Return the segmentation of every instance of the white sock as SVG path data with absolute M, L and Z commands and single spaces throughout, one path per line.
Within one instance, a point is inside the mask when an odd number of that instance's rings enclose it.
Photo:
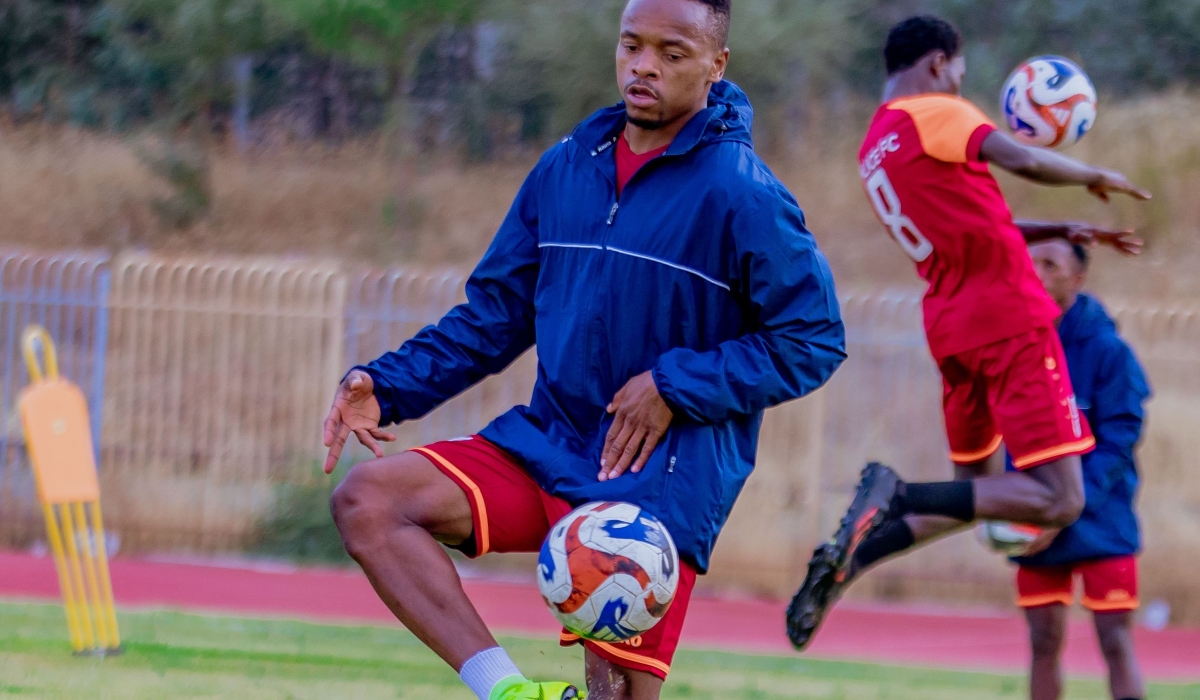
M 489 700 L 492 691 L 500 681 L 515 676 L 524 678 L 505 650 L 498 646 L 481 651 L 473 656 L 464 663 L 460 672 L 460 678 L 475 694 L 479 700 Z

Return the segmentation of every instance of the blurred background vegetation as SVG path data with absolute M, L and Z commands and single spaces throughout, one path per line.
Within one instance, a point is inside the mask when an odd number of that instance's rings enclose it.
M 277 138 L 339 140 L 402 123 L 424 148 L 454 146 L 470 159 L 489 159 L 518 143 L 546 144 L 592 110 L 616 99 L 610 59 L 622 0 L 3 0 L 0 4 L 0 98 L 15 120 L 38 119 L 118 132 L 148 125 L 192 128 L 204 134 L 230 134 L 251 143 Z M 879 46 L 889 24 L 915 11 L 935 11 L 955 21 L 968 36 L 969 92 L 991 103 L 996 86 L 1017 62 L 1036 53 L 1056 52 L 1080 59 L 1106 96 L 1128 97 L 1200 81 L 1200 0 L 931 0 L 734 0 L 731 78 L 744 86 L 765 118 L 759 128 L 768 139 L 804 125 L 814 101 L 829 105 L 877 94 L 882 81 Z
M 534 157 L 593 109 L 618 100 L 611 63 L 622 0 L 0 0 L 0 218 L 0 242 L 55 247 L 141 248 L 332 256 L 380 263 L 471 264 L 485 247 Z M 883 83 L 880 47 L 890 24 L 914 12 L 937 12 L 956 22 L 967 36 L 968 95 L 994 114 L 1000 85 L 1011 68 L 1032 54 L 1059 53 L 1076 59 L 1088 70 L 1102 96 L 1097 128 L 1071 154 L 1126 171 L 1158 194 L 1149 206 L 1100 207 L 1080 193 L 1038 189 L 1001 179 L 1019 216 L 1094 217 L 1098 222 L 1138 226 L 1151 241 L 1151 254 L 1136 265 L 1200 265 L 1200 204 L 1188 193 L 1200 184 L 1200 129 L 1192 118 L 1200 103 L 1192 94 L 1200 78 L 1200 0 L 734 0 L 730 77 L 746 89 L 756 106 L 756 147 L 799 198 L 841 281 L 912 285 L 916 279 L 879 230 L 862 196 L 853 164 L 857 145 Z M 1200 280 L 1151 273 L 1137 275 L 1130 292 L 1200 294 Z

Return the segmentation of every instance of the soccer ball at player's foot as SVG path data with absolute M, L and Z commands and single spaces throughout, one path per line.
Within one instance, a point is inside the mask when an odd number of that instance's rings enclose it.
M 1043 530 L 1039 526 L 999 521 L 986 521 L 979 524 L 977 531 L 980 541 L 991 549 L 1007 556 L 1020 556 L 1024 554 L 1029 546 L 1042 534 Z
M 552 528 L 541 549 L 538 570 L 539 588 L 551 611 L 566 629 L 587 639 L 610 642 L 627 640 L 651 629 L 665 614 L 677 591 L 679 580 L 679 562 L 677 550 L 668 532 L 658 519 L 636 506 L 624 503 L 592 503 L 574 510 Z
M 1096 104 L 1097 100 L 1096 91 L 1086 73 L 1076 64 L 1065 58 L 1057 56 L 1043 56 L 1030 59 L 1019 66 L 1008 79 L 1001 95 L 1001 109 L 1009 129 L 1018 140 L 1030 145 L 1054 148 L 1065 148 L 1077 142 L 1094 125 L 1097 115 Z

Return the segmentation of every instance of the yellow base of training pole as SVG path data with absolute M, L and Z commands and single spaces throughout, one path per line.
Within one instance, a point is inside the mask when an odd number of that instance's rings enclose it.
M 20 397 L 20 411 L 28 449 L 59 581 L 71 646 L 74 654 L 84 656 L 106 656 L 120 653 L 120 640 L 108 563 L 101 512 L 99 485 L 85 398 L 78 387 L 59 377 L 54 346 L 45 330 L 39 326 L 30 326 L 23 335 L 25 358 L 31 381 Z M 45 358 L 45 369 L 38 361 L 37 352 L 39 345 Z

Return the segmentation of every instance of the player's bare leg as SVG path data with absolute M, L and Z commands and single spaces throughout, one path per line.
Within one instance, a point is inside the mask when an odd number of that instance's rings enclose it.
M 1146 697 L 1145 682 L 1135 656 L 1133 634 L 1134 614 L 1130 611 L 1100 612 L 1095 614 L 1095 625 L 1100 646 L 1108 668 L 1110 687 L 1114 700 L 1137 699 Z
M 473 527 L 470 506 L 461 488 L 423 457 L 409 452 L 358 464 L 335 491 L 331 503 L 334 519 L 349 554 L 359 563 L 378 595 L 403 625 L 457 671 L 473 654 L 498 645 L 464 592 L 457 571 L 440 543 L 459 544 L 471 536 Z
M 1002 520 L 1031 524 L 1049 528 L 1063 528 L 1075 521 L 1083 510 L 1084 492 L 1081 462 L 1079 456 L 1071 456 L 1026 471 L 1003 472 L 1003 462 L 992 458 L 970 465 L 956 465 L 956 479 L 973 481 L 974 513 L 976 519 Z M 909 515 L 903 517 L 913 533 L 914 544 L 921 544 L 967 527 L 972 522 L 942 515 Z
M 970 523 L 944 516 L 930 515 L 909 515 L 903 518 L 910 530 L 915 544 L 923 544 L 959 531 L 970 526 Z M 1005 465 L 1002 457 L 1003 451 L 998 449 L 997 453 L 972 464 L 956 464 L 954 468 L 955 479 L 961 481 L 981 478 L 986 476 L 1004 473 Z M 861 556 L 856 558 L 856 566 L 861 569 L 874 563 L 876 558 L 864 563 Z
M 457 571 L 441 544 L 460 545 L 472 535 L 473 525 L 471 508 L 462 489 L 421 455 L 406 453 L 365 462 L 353 468 L 331 498 L 333 516 L 348 553 L 359 563 L 380 598 L 403 624 L 455 670 L 479 697 L 508 700 L 531 698 L 561 700 L 578 697 L 574 688 L 564 683 L 535 683 L 524 678 L 499 646 L 464 591 Z
M 585 654 L 585 669 L 588 692 L 588 700 L 659 700 L 664 681 L 651 673 L 620 667 L 588 650 Z
M 1030 679 L 1030 700 L 1059 700 L 1062 694 L 1063 676 L 1061 665 L 1061 657 L 1065 642 L 1068 610 L 1065 605 L 1054 604 L 1026 609 L 1025 614 L 1028 623 L 1032 656 Z

